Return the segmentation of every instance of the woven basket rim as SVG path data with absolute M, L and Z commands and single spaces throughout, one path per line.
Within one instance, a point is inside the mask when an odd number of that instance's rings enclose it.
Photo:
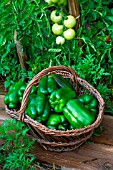
M 36 121 L 31 118 L 27 115 L 23 114 L 24 116 L 24 118 L 22 118 L 22 122 L 24 122 L 29 123 L 35 127 L 38 127 L 43 132 L 46 134 L 57 134 L 54 136 L 68 136 L 66 135 L 71 136 L 71 133 L 73 137 L 73 134 L 77 134 L 78 135 L 83 134 L 95 129 L 99 125 L 103 118 L 103 115 L 100 119 L 99 117 L 100 121 L 99 123 L 97 119 L 90 125 L 83 128 L 77 129 L 68 130 L 68 129 L 65 131 L 61 130 L 51 129 L 48 128 L 44 125 L 43 124 Z M 12 115 L 10 114 L 14 114 L 14 116 L 12 116 L 13 117 L 19 120 L 21 120 L 20 117 L 20 116 L 19 112 L 15 110 L 11 110 L 6 107 L 8 106 L 5 106 L 6 110 L 10 116 Z
M 95 121 L 90 125 L 83 128 L 70 130 L 62 131 L 63 130 L 50 129 L 48 128 L 44 125 L 43 124 L 36 121 L 30 118 L 29 116 L 25 115 L 24 111 L 22 110 L 23 108 L 22 104 L 19 111 L 15 111 L 15 113 L 19 114 L 19 119 L 23 121 L 24 123 L 24 121 L 29 123 L 36 127 L 46 134 L 53 134 L 57 136 L 58 135 L 64 136 L 78 134 L 82 134 L 94 129 L 99 126 L 99 125 L 103 118 L 103 113 L 105 104 L 103 99 L 98 91 L 85 80 L 79 77 L 79 76 L 72 68 L 60 65 L 61 66 L 52 66 L 47 68 L 43 70 L 33 77 L 33 78 L 29 83 L 24 93 L 23 99 L 22 102 L 23 105 L 24 103 L 24 99 L 27 100 L 26 95 L 27 91 L 26 93 L 27 89 L 29 94 L 30 90 L 28 90 L 32 87 L 32 83 L 38 79 L 39 77 L 39 79 L 46 74 L 51 73 L 51 69 L 53 71 L 59 70 L 61 71 L 68 72 L 70 74 L 72 79 L 74 79 L 76 78 L 78 82 L 82 84 L 83 83 L 87 85 L 87 86 L 91 88 L 92 92 L 94 92 L 94 96 L 95 94 L 98 95 L 94 97 L 96 97 L 98 96 L 100 100 L 99 103 L 99 112 Z M 9 111 L 7 107 L 7 109 L 9 112 L 10 115 L 10 110 Z

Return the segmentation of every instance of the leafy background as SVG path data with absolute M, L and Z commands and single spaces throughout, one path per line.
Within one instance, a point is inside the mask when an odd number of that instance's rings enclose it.
M 29 82 L 31 78 L 43 69 L 49 67 L 53 65 L 63 65 L 72 67 L 80 76 L 86 80 L 98 90 L 104 99 L 106 103 L 106 107 L 105 111 L 111 114 L 113 113 L 113 51 L 113 11 L 112 4 L 111 0 L 95 0 L 91 1 L 87 0 L 79 0 L 80 11 L 81 17 L 81 27 L 77 31 L 77 35 L 74 40 L 68 41 L 62 46 L 58 46 L 55 42 L 56 36 L 52 34 L 51 29 L 50 13 L 55 7 L 49 7 L 48 4 L 41 0 L 31 0 L 33 1 L 25 0 L 11 0 L 9 3 L 9 0 L 5 0 L 2 2 L 0 2 L 0 7 L 1 11 L 0 16 L 0 21 L 1 25 L 0 30 L 0 76 L 4 81 L 4 87 L 7 88 L 14 82 L 20 79 Z M 18 33 L 18 41 L 21 40 L 22 46 L 21 50 L 27 54 L 27 69 L 21 68 L 18 57 L 16 46 L 14 40 L 14 35 L 15 29 Z M 68 5 L 65 10 L 67 16 L 69 13 Z M 109 34 L 110 39 L 108 42 L 106 38 Z M 81 45 L 77 43 L 81 41 Z

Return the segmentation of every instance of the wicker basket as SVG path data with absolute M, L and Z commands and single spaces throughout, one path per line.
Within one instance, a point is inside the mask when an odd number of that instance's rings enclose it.
M 37 138 L 37 141 L 47 150 L 60 152 L 61 151 L 67 151 L 74 150 L 81 146 L 88 139 L 92 136 L 94 129 L 98 127 L 102 121 L 103 115 L 104 106 L 104 102 L 98 91 L 92 87 L 89 83 L 81 78 L 75 73 L 73 69 L 65 66 L 52 66 L 39 72 L 29 83 L 24 93 L 23 98 L 21 105 L 20 111 L 10 110 L 6 107 L 6 111 L 11 117 L 24 122 L 30 129 L 30 133 L 33 137 Z M 77 95 L 79 95 L 83 93 L 90 93 L 94 95 L 97 99 L 99 103 L 99 111 L 96 119 L 94 123 L 86 127 L 79 129 L 62 131 L 60 130 L 52 130 L 32 119 L 28 116 L 24 114 L 25 109 L 27 105 L 28 99 L 29 94 L 32 86 L 35 85 L 38 89 L 38 85 L 39 81 L 43 76 L 53 74 L 51 73 L 59 74 L 63 76 L 64 78 L 68 78 L 70 82 L 72 85 L 76 85 L 75 88 L 76 86 L 75 92 L 76 90 Z

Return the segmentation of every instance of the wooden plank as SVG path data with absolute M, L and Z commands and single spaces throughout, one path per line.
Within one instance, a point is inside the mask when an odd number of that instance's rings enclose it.
M 110 146 L 102 144 L 97 144 L 91 143 L 83 146 L 75 151 L 66 152 L 62 152 L 60 153 L 47 151 L 41 147 L 40 146 L 39 144 L 35 143 L 35 148 L 33 152 L 36 156 L 37 161 L 46 163 L 47 164 L 54 165 L 57 167 L 61 167 L 61 169 L 66 170 L 104 170 L 113 170 L 113 146 Z M 1 144 L 2 144 L 1 140 L 0 143 Z
M 3 99 L 4 99 L 4 95 L 0 95 L 0 108 L 4 108 L 4 104 Z
M 89 143 L 91 144 L 84 145 L 80 148 L 75 151 L 66 152 L 62 152 L 60 153 L 47 151 L 40 147 L 39 144 L 35 144 L 35 148 L 34 152 L 38 161 L 46 162 L 52 164 L 56 164 L 54 165 L 59 166 L 67 168 L 76 168 L 76 170 L 106 170 L 103 168 L 108 168 L 109 166 L 109 170 L 113 170 L 113 146 L 108 146 L 108 145 Z
M 4 95 L 0 95 L 0 120 L 3 121 L 3 120 L 10 119 L 10 116 L 6 113 L 5 108 L 4 101 L 3 103 Z
M 97 143 L 111 145 L 113 145 L 113 116 L 108 115 L 104 115 L 104 118 L 101 125 L 102 125 L 102 131 L 100 132 L 100 136 L 93 136 L 92 140 Z

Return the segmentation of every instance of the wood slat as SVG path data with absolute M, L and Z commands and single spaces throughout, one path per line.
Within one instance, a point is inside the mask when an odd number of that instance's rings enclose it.
M 110 146 L 101 144 L 89 143 L 91 144 L 84 145 L 76 151 L 66 152 L 58 153 L 54 152 L 46 151 L 42 148 L 39 145 L 35 144 L 35 148 L 34 152 L 36 155 L 38 161 L 46 162 L 47 163 L 54 164 L 58 166 L 64 167 L 72 169 L 72 168 L 76 168 L 76 170 L 102 170 L 108 166 L 109 164 L 109 170 L 113 170 L 113 146 Z
M 4 97 L 4 95 L 0 95 L 0 122 L 4 121 L 2 120 L 10 119 L 10 116 L 7 114 L 6 114 L 5 110 L 5 106 L 3 101 Z
M 104 118 L 102 122 L 102 132 L 100 134 L 102 135 L 98 136 L 93 136 L 93 140 L 96 142 L 94 143 L 97 143 L 109 145 L 113 145 L 113 116 L 108 115 L 104 115 Z

